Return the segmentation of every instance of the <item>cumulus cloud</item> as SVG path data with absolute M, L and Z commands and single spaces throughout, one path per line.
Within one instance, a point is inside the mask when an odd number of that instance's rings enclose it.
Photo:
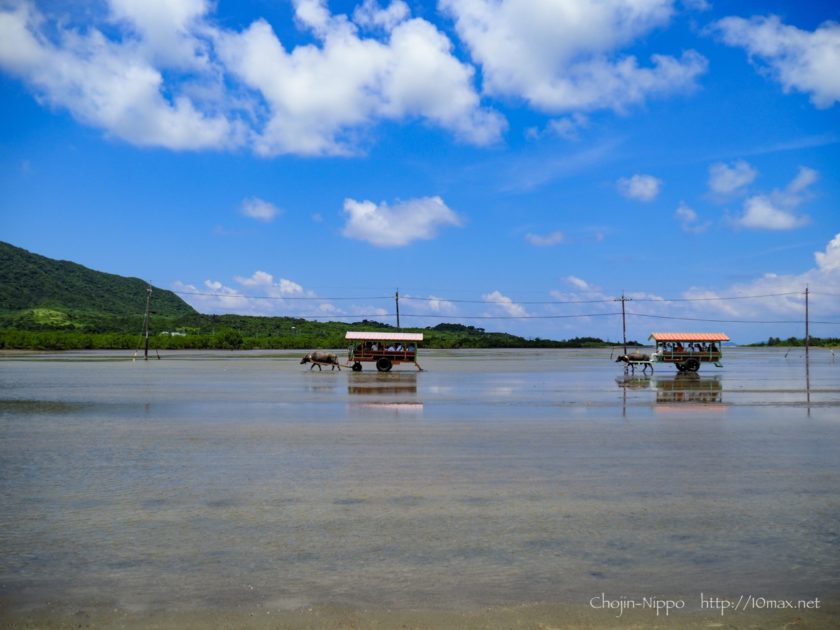
M 237 276 L 233 277 L 238 288 L 229 286 L 218 280 L 205 280 L 201 287 L 180 281 L 173 282 L 173 290 L 199 311 L 210 313 L 230 313 L 262 315 L 306 316 L 315 313 L 340 315 L 344 312 L 330 303 L 327 299 L 321 300 L 314 291 L 304 289 L 300 283 L 284 278 L 275 279 L 272 274 L 258 269 L 249 277 Z
M 809 221 L 808 217 L 797 213 L 797 209 L 806 200 L 807 190 L 818 178 L 818 174 L 815 170 L 804 167 L 800 167 L 798 174 L 783 190 L 775 190 L 768 194 L 752 196 L 745 201 L 742 214 L 732 220 L 734 225 L 749 229 L 780 230 L 790 230 L 806 225 Z
M 18 2 L 12 8 L 0 11 L 0 69 L 21 78 L 32 87 L 40 99 L 56 107 L 65 108 L 82 123 L 104 129 L 109 134 L 142 146 L 162 146 L 173 149 L 227 148 L 239 144 L 242 130 L 237 120 L 228 118 L 211 107 L 202 109 L 197 101 L 176 86 L 166 86 L 161 68 L 154 63 L 166 59 L 178 49 L 177 43 L 156 41 L 148 46 L 142 46 L 136 36 L 126 35 L 124 39 L 113 40 L 94 27 L 83 33 L 56 24 L 51 24 L 30 3 Z M 181 49 L 183 66 L 200 66 L 199 44 Z M 202 9 L 198 7 L 195 12 L 170 17 L 188 24 Z M 127 20 L 132 11 L 120 10 L 117 2 L 116 14 Z M 198 82 L 212 83 L 213 78 L 205 77 Z M 137 32 L 142 33 L 146 28 L 138 25 Z
M 408 294 L 404 295 L 400 295 L 400 301 L 410 308 L 413 314 L 424 315 L 432 314 L 451 315 L 458 313 L 458 308 L 453 302 L 445 298 L 433 295 L 423 297 Z
M 346 154 L 356 150 L 350 131 L 368 126 L 377 120 L 399 120 L 416 117 L 449 130 L 465 141 L 483 145 L 496 141 L 505 127 L 505 120 L 496 112 L 481 108 L 478 95 L 472 85 L 474 70 L 453 56 L 451 42 L 429 22 L 416 18 L 393 23 L 386 41 L 361 37 L 356 26 L 345 16 L 331 16 L 324 2 L 298 0 L 295 4 L 298 21 L 311 30 L 321 45 L 306 45 L 287 51 L 268 23 L 259 19 L 242 32 L 224 32 L 218 38 L 218 52 L 231 73 L 260 96 L 268 111 L 264 127 L 256 134 L 255 149 L 266 156 L 284 153 L 309 154 Z
M 648 202 L 654 200 L 659 194 L 662 184 L 661 180 L 650 175 L 638 174 L 628 178 L 620 178 L 617 182 L 618 191 L 627 198 Z
M 575 276 L 570 275 L 565 278 L 566 282 L 577 289 L 586 291 L 591 288 L 588 282 L 580 278 Z
M 272 297 L 279 297 L 301 295 L 305 294 L 302 286 L 295 282 L 281 277 L 275 284 L 273 275 L 258 269 L 252 276 L 247 278 L 239 276 L 235 277 L 236 282 L 245 287 L 259 287 L 263 289 Z M 314 298 L 315 294 L 310 292 L 309 296 Z
M 831 274 L 840 273 L 840 233 L 838 233 L 828 244 L 824 252 L 816 252 L 815 257 L 817 268 L 820 273 Z
M 482 65 L 484 91 L 492 95 L 522 97 L 535 107 L 551 112 L 608 108 L 620 111 L 631 105 L 643 102 L 651 95 L 686 91 L 694 88 L 698 77 L 706 71 L 707 60 L 694 50 L 684 51 L 680 57 L 652 54 L 650 65 L 642 66 L 634 56 L 620 56 L 618 52 L 655 28 L 666 25 L 673 12 L 673 0 L 607 0 L 596 3 L 583 3 L 576 0 L 535 1 L 529 0 L 441 0 L 438 5 L 455 19 L 455 27 L 460 37 L 467 45 L 474 60 Z
M 394 0 L 385 8 L 381 7 L 376 0 L 364 0 L 363 4 L 356 7 L 353 13 L 353 21 L 358 25 L 369 28 L 379 28 L 389 31 L 408 18 L 410 14 L 410 10 L 406 3 L 401 0 Z
M 518 304 L 497 290 L 490 293 L 482 295 L 482 299 L 487 302 L 495 305 L 505 313 L 510 316 L 515 317 L 524 317 L 528 315 L 527 311 L 522 305 Z
M 342 233 L 345 237 L 366 241 L 378 247 L 399 247 L 407 245 L 415 240 L 435 238 L 439 227 L 461 225 L 462 221 L 458 215 L 448 207 L 439 196 L 413 199 L 397 203 L 392 206 L 385 203 L 376 204 L 370 201 L 357 201 L 349 198 L 345 200 L 343 212 L 348 217 Z
M 541 234 L 529 233 L 525 235 L 525 240 L 532 245 L 539 247 L 549 247 L 563 243 L 565 239 L 564 233 L 561 231 L 555 231 L 550 233 L 542 235 Z
M 722 162 L 712 164 L 709 169 L 709 177 L 708 184 L 711 192 L 722 196 L 737 194 L 741 193 L 749 184 L 753 182 L 758 175 L 758 171 L 744 160 L 737 160 L 730 165 Z
M 681 202 L 674 214 L 675 219 L 680 223 L 681 228 L 684 232 L 697 234 L 705 232 L 711 223 L 701 221 L 697 212 L 688 206 L 683 202 Z
M 786 92 L 794 90 L 809 94 L 811 102 L 818 108 L 828 108 L 840 100 L 840 40 L 840 24 L 833 22 L 825 22 L 812 32 L 784 24 L 777 15 L 753 17 L 749 20 L 738 17 L 727 17 L 717 22 L 714 27 L 726 44 L 744 48 L 755 62 L 778 81 Z
M 259 18 L 242 31 L 220 27 L 212 17 L 213 4 L 207 0 L 108 0 L 108 10 L 82 31 L 22 0 L 15 0 L 0 8 L 0 69 L 25 81 L 42 101 L 69 111 L 81 123 L 105 130 L 106 134 L 137 145 L 183 150 L 250 148 L 261 155 L 293 154 L 312 155 L 356 153 L 364 146 L 364 131 L 382 120 L 402 121 L 415 119 L 448 130 L 466 143 L 487 144 L 498 140 L 507 123 L 499 113 L 482 107 L 474 85 L 474 69 L 455 58 L 451 41 L 430 22 L 409 16 L 407 6 L 399 0 L 384 8 L 368 0 L 354 14 L 362 25 L 384 31 L 384 37 L 364 37 L 350 17 L 331 14 L 324 0 L 295 0 L 296 25 L 310 32 L 315 42 L 287 49 L 267 22 Z
M 271 222 L 282 212 L 279 208 L 267 201 L 257 198 L 250 198 L 243 200 L 239 211 L 245 216 L 255 219 L 262 222 Z
M 768 299 L 712 301 L 705 303 L 706 308 L 739 318 L 767 319 L 768 314 L 784 316 L 793 320 L 801 321 L 804 309 L 804 290 L 806 286 L 811 289 L 810 303 L 812 320 L 827 319 L 837 320 L 836 314 L 840 311 L 840 298 L 836 289 L 840 284 L 840 232 L 831 239 L 823 250 L 814 253 L 815 266 L 800 274 L 766 273 L 752 281 L 735 284 L 721 290 L 691 288 L 685 293 L 685 297 L 726 298 L 766 295 L 773 295 Z
M 259 286 L 270 286 L 273 282 L 273 276 L 266 272 L 257 270 L 251 277 L 247 278 L 239 276 L 235 277 L 236 281 L 241 285 L 250 287 Z

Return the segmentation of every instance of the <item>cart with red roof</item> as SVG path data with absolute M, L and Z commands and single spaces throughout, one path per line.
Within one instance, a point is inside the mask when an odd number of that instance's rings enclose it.
M 393 366 L 402 363 L 413 363 L 418 370 L 423 371 L 416 359 L 419 344 L 424 338 L 423 333 L 402 333 L 383 331 L 347 331 L 345 338 L 351 342 L 348 353 L 348 364 L 353 371 L 361 371 L 363 362 L 373 362 L 379 372 L 390 372 Z
M 652 362 L 673 363 L 679 372 L 697 372 L 702 363 L 712 363 L 718 367 L 722 367 L 722 344 L 730 339 L 725 333 L 687 333 L 653 332 L 649 338 L 655 342 L 656 348 L 651 358 Z

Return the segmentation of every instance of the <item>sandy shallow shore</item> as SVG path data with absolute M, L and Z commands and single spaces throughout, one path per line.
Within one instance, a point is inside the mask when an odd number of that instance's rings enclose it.
M 0 625 L 5 628 L 27 628 L 62 629 L 67 628 L 182 629 L 217 628 L 256 629 L 279 628 L 294 630 L 373 629 L 442 630 L 479 628 L 488 630 L 517 629 L 551 630 L 556 629 L 657 629 L 661 628 L 712 629 L 720 628 L 813 629 L 840 628 L 840 607 L 829 605 L 817 610 L 768 610 L 724 614 L 714 611 L 683 610 L 657 616 L 653 610 L 624 610 L 619 617 L 616 611 L 596 610 L 589 606 L 554 604 L 530 604 L 508 607 L 496 607 L 470 612 L 408 610 L 369 610 L 338 607 L 323 607 L 291 611 L 265 609 L 131 612 L 121 610 L 51 609 L 23 612 L 0 611 Z
M 475 352 L 430 356 L 424 373 L 336 373 L 302 370 L 297 360 L 252 355 L 231 359 L 169 357 L 151 366 L 81 354 L 73 360 L 0 360 L 0 628 L 765 628 L 840 628 L 840 422 L 840 366 L 821 354 L 808 375 L 795 355 L 747 350 L 732 355 L 724 369 L 687 378 L 669 372 L 643 376 L 618 374 L 608 352 Z M 728 611 L 703 609 L 701 595 L 711 593 L 821 602 L 819 607 L 780 609 L 764 606 Z M 588 605 L 601 592 L 613 599 L 652 596 L 686 602 L 668 615 L 648 608 L 616 610 Z

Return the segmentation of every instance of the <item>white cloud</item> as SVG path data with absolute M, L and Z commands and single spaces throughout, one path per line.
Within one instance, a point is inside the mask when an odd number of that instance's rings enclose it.
M 697 234 L 705 232 L 711 224 L 708 222 L 701 222 L 697 212 L 682 202 L 681 202 L 674 214 L 675 219 L 679 222 L 683 231 Z
M 840 272 L 840 232 L 828 244 L 824 252 L 815 252 L 815 258 L 819 272 L 828 274 L 832 274 Z
M 811 289 L 810 303 L 812 320 L 826 319 L 837 320 L 836 314 L 840 311 L 840 300 L 837 289 L 840 285 L 840 232 L 831 239 L 823 251 L 814 252 L 816 266 L 800 274 L 766 273 L 752 281 L 736 284 L 718 291 L 694 287 L 685 293 L 685 297 L 726 298 L 764 295 L 773 295 L 767 299 L 712 301 L 703 303 L 707 310 L 711 309 L 739 319 L 767 319 L 769 315 L 783 316 L 801 322 L 804 314 L 804 290 L 806 286 Z M 825 335 L 836 336 L 836 329 L 831 329 Z M 778 333 L 771 329 L 764 337 Z M 801 335 L 801 330 L 797 324 L 797 334 Z
M 570 275 L 565 278 L 565 281 L 572 286 L 580 290 L 584 290 L 585 291 L 591 288 L 589 284 L 584 280 L 575 276 Z
M 508 315 L 514 317 L 524 317 L 528 315 L 526 309 L 521 305 L 516 303 L 510 298 L 504 295 L 497 290 L 490 293 L 482 295 L 482 299 L 487 302 L 498 306 L 504 312 Z
M 273 282 L 273 276 L 266 272 L 257 270 L 250 278 L 245 278 L 240 276 L 236 276 L 235 279 L 241 285 L 250 287 L 261 286 L 271 286 Z
M 617 183 L 618 190 L 623 196 L 640 201 L 648 202 L 654 200 L 659 194 L 662 184 L 661 180 L 650 175 L 637 174 L 629 178 L 620 178 Z
M 400 295 L 400 301 L 410 307 L 413 314 L 439 314 L 452 315 L 458 313 L 458 308 L 453 302 L 444 298 L 434 295 L 430 295 L 424 298 L 423 297 L 408 295 Z
M 747 200 L 744 205 L 744 213 L 736 220 L 736 224 L 742 227 L 753 229 L 780 230 L 790 230 L 806 224 L 808 218 L 800 216 L 780 207 L 774 203 L 773 199 L 767 196 L 755 196 Z
M 379 28 L 389 31 L 408 18 L 410 14 L 410 10 L 406 3 L 401 0 L 393 0 L 386 8 L 382 8 L 376 0 L 364 0 L 363 4 L 357 6 L 353 13 L 353 21 L 358 25 L 369 28 Z
M 580 136 L 580 130 L 587 128 L 589 124 L 589 120 L 587 116 L 578 112 L 574 112 L 570 116 L 550 121 L 548 125 L 549 130 L 556 135 L 568 140 L 578 140 Z
M 472 85 L 474 70 L 453 57 L 451 42 L 429 22 L 421 19 L 409 19 L 393 25 L 386 42 L 360 37 L 355 26 L 343 16 L 331 16 L 322 2 L 296 2 L 296 15 L 301 22 L 313 30 L 321 45 L 306 45 L 287 51 L 267 22 L 258 20 L 242 33 L 225 32 L 218 39 L 218 51 L 229 71 L 252 90 L 259 93 L 268 110 L 265 124 L 256 136 L 255 149 L 266 156 L 284 153 L 311 154 L 346 154 L 357 150 L 352 132 L 363 128 L 378 120 L 400 120 L 417 117 L 449 130 L 466 142 L 485 144 L 497 141 L 506 123 L 498 113 L 481 108 L 478 95 Z
M 751 59 L 764 62 L 771 75 L 781 83 L 786 92 L 795 90 L 809 94 L 812 102 L 818 108 L 830 107 L 840 100 L 840 24 L 833 22 L 825 22 L 814 31 L 808 31 L 784 24 L 776 15 L 753 17 L 749 20 L 738 17 L 727 17 L 717 22 L 714 27 L 727 45 L 745 48 Z
M 666 25 L 673 12 L 673 0 L 609 0 L 586 3 L 574 0 L 440 0 L 439 6 L 454 18 L 457 32 L 467 45 L 474 60 L 482 65 L 485 92 L 494 95 L 522 97 L 537 108 L 552 112 L 609 108 L 621 111 L 629 105 L 644 102 L 651 94 L 665 94 L 693 89 L 697 78 L 706 71 L 707 63 L 704 57 L 692 50 L 683 52 L 680 58 L 658 54 L 651 55 L 651 66 L 641 67 L 634 56 L 618 56 L 616 52 L 654 29 Z
M 740 227 L 751 229 L 780 230 L 788 230 L 797 228 L 807 224 L 809 220 L 807 216 L 798 214 L 796 210 L 805 201 L 806 191 L 818 178 L 818 173 L 812 169 L 801 167 L 798 174 L 788 185 L 784 190 L 774 190 L 769 194 L 752 196 L 745 201 L 743 212 L 740 216 L 732 220 L 733 224 Z
M 260 315 L 304 316 L 313 314 L 313 310 L 322 314 L 343 313 L 327 300 L 319 303 L 317 295 L 312 291 L 308 291 L 298 283 L 283 277 L 276 281 L 273 275 L 257 269 L 250 277 L 237 276 L 233 278 L 240 288 L 230 287 L 217 280 L 206 280 L 201 288 L 179 281 L 173 282 L 173 290 L 199 311 L 207 313 L 230 313 Z M 308 298 L 302 300 L 285 298 L 301 298 Z
M 345 200 L 343 210 L 348 219 L 341 234 L 347 237 L 366 241 L 378 247 L 401 247 L 419 239 L 431 239 L 435 237 L 439 228 L 447 225 L 458 226 L 462 224 L 460 217 L 449 208 L 439 196 L 414 199 L 398 203 L 392 206 L 382 203 L 378 205 L 370 201 L 357 201 L 349 198 Z
M 323 0 L 296 0 L 295 7 L 296 24 L 310 31 L 316 42 L 286 49 L 265 20 L 258 19 L 242 31 L 221 28 L 210 13 L 214 4 L 206 0 L 109 0 L 109 10 L 80 32 L 22 0 L 0 8 L 0 69 L 25 81 L 43 102 L 68 110 L 77 120 L 133 144 L 183 150 L 250 148 L 266 157 L 284 153 L 311 155 L 358 153 L 364 146 L 364 131 L 382 120 L 402 121 L 416 119 L 449 130 L 465 143 L 486 144 L 498 141 L 507 123 L 499 113 L 482 107 L 474 85 L 474 69 L 455 58 L 450 40 L 427 20 L 411 19 L 403 2 L 392 2 L 385 10 L 372 1 L 359 6 L 358 21 L 385 30 L 385 38 L 363 38 L 347 16 L 331 14 Z
M 708 182 L 709 188 L 713 193 L 720 195 L 731 195 L 741 193 L 749 184 L 753 182 L 758 175 L 758 171 L 744 160 L 738 160 L 729 165 L 721 162 L 712 164 L 709 169 L 709 178 Z
M 279 208 L 267 201 L 255 197 L 243 200 L 240 210 L 243 215 L 263 222 L 271 222 L 282 212 Z
M 111 16 L 115 22 L 123 24 L 137 37 L 136 45 L 143 49 L 144 56 L 152 61 L 164 65 L 186 69 L 191 68 L 207 68 L 209 53 L 208 44 L 193 34 L 201 28 L 201 20 L 209 11 L 209 3 L 205 0 L 108 0 Z
M 527 241 L 532 245 L 539 247 L 549 247 L 563 243 L 565 239 L 564 233 L 561 231 L 556 231 L 543 235 L 531 233 L 526 234 L 525 239 Z
M 59 24 L 46 24 L 45 18 L 28 3 L 17 3 L 14 8 L 0 11 L 0 69 L 22 78 L 33 88 L 39 98 L 53 106 L 66 108 L 82 123 L 105 129 L 109 134 L 141 146 L 161 146 L 173 149 L 227 148 L 240 143 L 241 125 L 210 108 L 204 111 L 177 86 L 167 86 L 172 96 L 164 96 L 164 78 L 161 70 L 152 63 L 157 57 L 153 52 L 165 48 L 162 42 L 145 49 L 135 37 L 127 35 L 120 41 L 111 40 L 94 27 L 82 33 L 67 29 Z M 194 65 L 197 58 L 195 48 L 182 51 L 184 65 Z M 45 34 L 53 29 L 56 34 L 52 40 Z

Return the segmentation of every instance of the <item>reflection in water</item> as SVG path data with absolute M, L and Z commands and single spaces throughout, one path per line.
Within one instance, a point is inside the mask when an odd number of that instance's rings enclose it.
M 693 372 L 683 372 L 667 378 L 654 378 L 629 374 L 616 378 L 616 382 L 623 391 L 625 407 L 628 390 L 642 391 L 654 388 L 656 392 L 656 405 L 676 404 L 681 405 L 691 404 L 708 405 L 723 405 L 722 395 L 723 389 L 721 376 L 702 376 Z
M 351 403 L 350 408 L 370 410 L 383 410 L 400 414 L 406 412 L 414 414 L 423 412 L 423 403 L 417 399 L 417 373 L 392 372 L 388 373 L 348 373 L 348 384 L 347 391 L 350 396 L 364 396 L 363 400 Z
M 348 395 L 372 395 L 387 394 L 404 395 L 417 393 L 417 373 L 356 373 L 348 374 Z
M 626 374 L 615 379 L 619 387 L 626 389 L 641 390 L 648 389 L 651 382 L 651 376 L 638 376 L 630 374 Z
M 687 403 L 710 405 L 722 404 L 722 393 L 723 389 L 720 376 L 700 376 L 699 374 L 686 372 L 678 374 L 671 378 L 665 379 L 657 379 L 655 383 L 657 391 L 656 404 Z

